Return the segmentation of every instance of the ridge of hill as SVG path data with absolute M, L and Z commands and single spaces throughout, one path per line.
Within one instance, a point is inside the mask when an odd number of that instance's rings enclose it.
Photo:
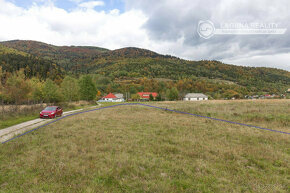
M 100 74 L 120 79 L 125 77 L 136 78 L 146 77 L 151 78 L 164 78 L 173 80 L 188 79 L 196 79 L 201 78 L 209 80 L 221 80 L 230 81 L 246 88 L 250 91 L 260 91 L 269 92 L 274 90 L 281 92 L 290 86 L 290 72 L 283 70 L 273 68 L 257 67 L 246 67 L 227 64 L 217 61 L 201 60 L 203 61 L 190 61 L 167 55 L 164 55 L 145 49 L 130 47 L 113 50 L 109 50 L 104 48 L 84 46 L 56 46 L 40 42 L 32 41 L 13 40 L 13 41 L 0 42 L 3 45 L 11 49 L 18 50 L 22 53 L 26 53 L 45 60 L 50 61 L 64 68 L 66 72 L 70 72 L 76 74 Z
M 29 78 L 36 77 L 40 79 L 44 79 L 49 78 L 54 80 L 58 80 L 62 79 L 63 75 L 63 71 L 62 69 L 58 64 L 54 63 L 50 60 L 35 56 L 25 52 L 5 46 L 0 44 L 0 66 L 4 72 L 12 73 L 21 69 L 24 69 L 25 76 Z

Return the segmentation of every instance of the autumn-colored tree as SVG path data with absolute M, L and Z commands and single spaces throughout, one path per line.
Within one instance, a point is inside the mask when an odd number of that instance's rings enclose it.
M 7 79 L 5 87 L 5 93 L 7 101 L 13 102 L 16 104 L 20 104 L 24 102 L 24 101 L 28 99 L 28 95 L 31 90 L 30 84 L 25 79 L 25 77 L 24 70 L 22 69 L 14 73 Z
M 39 79 L 35 78 L 33 78 L 29 80 L 31 88 L 31 91 L 29 95 L 29 99 L 35 102 L 39 102 L 43 101 L 43 91 L 42 93 L 43 85 L 43 81 L 42 83 Z
M 140 95 L 138 94 L 132 94 L 131 97 L 133 100 L 139 100 L 140 99 Z
M 237 92 L 233 90 L 227 90 L 224 94 L 225 97 L 229 99 L 230 99 L 234 97 L 235 98 L 239 98 L 240 97 L 238 92 Z
M 100 92 L 98 89 L 97 94 L 96 96 L 99 97 L 101 96 L 101 90 Z

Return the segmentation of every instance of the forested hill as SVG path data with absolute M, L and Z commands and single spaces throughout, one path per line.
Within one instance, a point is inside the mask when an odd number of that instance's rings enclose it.
M 2 70 L 8 73 L 12 73 L 21 69 L 24 69 L 25 76 L 29 78 L 36 77 L 40 79 L 44 80 L 48 78 L 58 81 L 60 81 L 63 77 L 63 71 L 59 65 L 49 60 L 45 59 L 14 49 L 6 47 L 0 44 L 0 66 Z
M 89 63 L 93 57 L 100 53 L 108 51 L 108 49 L 101 48 L 88 46 L 56 46 L 40 42 L 35 41 L 23 40 L 11 40 L 13 41 L 0 42 L 0 44 L 10 48 L 16 49 L 20 51 L 28 53 L 35 56 L 50 60 L 60 65 L 67 70 L 76 65 L 81 65 Z
M 76 74 L 91 73 L 101 74 L 109 77 L 121 79 L 124 78 L 139 78 L 143 77 L 152 78 L 164 78 L 173 80 L 190 79 L 194 80 L 202 78 L 204 80 L 213 81 L 225 80 L 244 87 L 248 90 L 256 92 L 261 91 L 269 92 L 273 90 L 283 92 L 286 88 L 290 87 L 290 72 L 272 68 L 265 68 L 245 67 L 226 64 L 216 61 L 189 61 L 166 55 L 162 55 L 149 50 L 131 47 L 114 50 L 110 50 L 97 47 L 82 47 L 70 46 L 60 47 L 39 42 L 31 41 L 24 41 L 14 40 L 0 43 L 10 48 L 16 49 L 24 53 L 28 53 L 35 56 L 50 60 L 64 68 L 68 72 Z

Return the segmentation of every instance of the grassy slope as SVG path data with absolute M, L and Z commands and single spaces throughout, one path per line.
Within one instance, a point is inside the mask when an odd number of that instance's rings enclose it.
M 289 145 L 289 136 L 272 132 L 234 125 L 143 107 L 124 106 L 85 114 L 75 117 L 69 117 L 9 143 L 0 146 L 0 192 L 38 192 L 43 191 L 62 192 L 187 192 L 289 192 L 289 162 L 290 158 Z M 160 106 L 193 112 L 206 112 L 213 116 L 257 125 L 289 132 L 290 117 L 269 119 L 265 117 L 279 117 L 289 114 L 290 100 L 271 101 L 241 102 L 231 101 L 223 102 L 209 101 L 205 103 L 154 103 Z M 255 119 L 248 118 L 254 115 Z

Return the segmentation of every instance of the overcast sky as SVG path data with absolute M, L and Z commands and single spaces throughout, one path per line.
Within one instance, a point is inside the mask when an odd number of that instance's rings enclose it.
M 88 45 L 114 49 L 131 46 L 149 49 L 164 54 L 170 54 L 181 58 L 193 60 L 212 59 L 238 65 L 272 67 L 290 70 L 290 0 L 164 0 L 108 0 L 102 1 L 80 0 L 0 0 L 0 41 L 17 39 L 28 40 L 35 40 L 57 45 Z M 201 21 L 210 20 L 217 29 L 224 23 L 257 23 L 261 24 L 276 23 L 278 27 L 287 29 L 286 34 L 252 35 L 215 35 L 208 39 L 201 38 L 197 32 L 198 24 Z

